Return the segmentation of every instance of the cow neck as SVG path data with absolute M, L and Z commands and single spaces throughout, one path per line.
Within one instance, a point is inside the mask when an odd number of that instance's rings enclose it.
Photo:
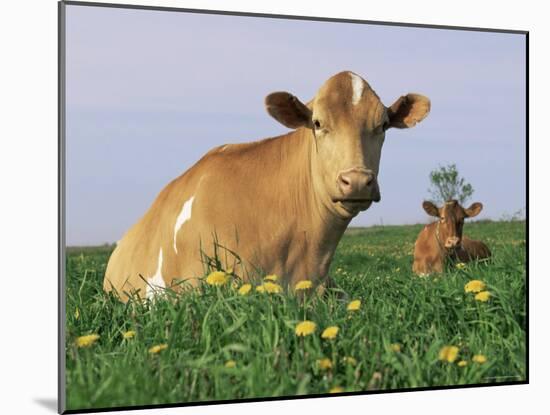
M 274 150 L 271 156 L 275 156 L 277 165 L 274 169 L 273 176 L 275 187 L 278 182 L 281 187 L 276 189 L 267 189 L 271 192 L 274 190 L 280 195 L 282 203 L 280 205 L 282 215 L 296 215 L 300 216 L 303 212 L 310 212 L 314 204 L 314 200 L 309 190 L 311 189 L 311 177 L 307 168 L 310 157 L 307 147 L 303 142 L 303 134 L 301 130 L 297 130 L 285 135 L 277 137 L 271 140 L 273 145 L 272 149 Z M 267 166 L 261 166 L 265 174 Z
M 275 156 L 278 159 L 272 170 L 273 182 L 281 188 L 269 188 L 270 193 L 275 190 L 280 195 L 281 199 L 277 209 L 279 218 L 283 223 L 290 218 L 296 218 L 295 224 L 300 228 L 294 231 L 303 231 L 313 245 L 309 245 L 317 255 L 328 258 L 333 252 L 349 222 L 338 218 L 329 208 L 325 199 L 315 185 L 315 171 L 313 167 L 315 152 L 315 142 L 310 130 L 306 128 L 300 128 L 285 135 L 276 137 L 267 140 L 266 145 L 270 148 L 271 157 Z M 263 174 L 268 169 L 263 165 Z

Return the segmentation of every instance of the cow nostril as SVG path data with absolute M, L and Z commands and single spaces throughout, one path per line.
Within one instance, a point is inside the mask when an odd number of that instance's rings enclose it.
M 337 181 L 339 189 L 344 196 L 349 196 L 353 191 L 354 186 L 353 182 L 353 178 L 345 175 L 340 174 Z
M 355 198 L 359 199 L 369 197 L 368 193 L 373 189 L 376 182 L 375 176 L 373 174 L 360 171 L 351 170 L 353 171 L 340 173 L 337 178 L 337 184 L 340 190 L 345 197 Z

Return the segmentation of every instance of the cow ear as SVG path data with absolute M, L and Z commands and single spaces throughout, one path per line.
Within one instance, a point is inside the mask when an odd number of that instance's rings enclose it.
M 474 217 L 478 215 L 481 211 L 483 209 L 483 205 L 481 203 L 475 202 L 477 203 L 474 203 L 469 207 L 463 210 L 465 211 L 466 217 Z
M 439 217 L 439 210 L 436 205 L 429 201 L 424 201 L 422 205 L 423 208 L 429 216 Z
M 397 99 L 388 109 L 389 123 L 388 127 L 401 128 L 411 128 L 424 119 L 429 113 L 431 105 L 430 100 L 423 95 L 410 93 Z
M 268 95 L 265 99 L 265 104 L 267 112 L 274 118 L 282 124 L 289 128 L 294 129 L 305 126 L 310 127 L 312 111 L 297 98 L 291 94 L 286 92 L 275 92 Z

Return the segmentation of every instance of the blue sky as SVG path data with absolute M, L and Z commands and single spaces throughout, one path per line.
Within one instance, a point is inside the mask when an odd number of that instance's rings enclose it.
M 402 94 L 416 91 L 430 97 L 433 107 L 427 120 L 410 130 L 388 130 L 382 154 L 379 180 L 383 200 L 355 218 L 351 225 L 394 224 L 425 222 L 427 218 L 420 205 L 428 195 L 428 173 L 440 164 L 454 163 L 476 190 L 471 201 L 482 201 L 486 207 L 479 217 L 497 219 L 526 206 L 525 72 L 525 40 L 524 35 L 367 25 L 195 14 L 68 5 L 67 10 L 67 141 L 67 245 L 90 245 L 116 241 L 143 215 L 164 185 L 190 167 L 208 150 L 218 144 L 244 142 L 285 133 L 287 129 L 268 116 L 263 107 L 263 98 L 272 91 L 287 90 L 307 102 L 328 77 L 343 70 L 352 70 L 366 79 L 388 107 Z

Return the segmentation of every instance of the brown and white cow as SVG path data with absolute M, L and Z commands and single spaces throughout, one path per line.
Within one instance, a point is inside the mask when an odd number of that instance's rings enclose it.
M 424 227 L 416 240 L 414 252 L 413 272 L 420 275 L 427 275 L 433 273 L 439 273 L 443 271 L 446 259 L 449 259 L 466 263 L 472 260 L 484 259 L 491 256 L 490 250 L 483 242 L 471 239 L 463 235 L 464 219 L 477 216 L 484 206 L 480 203 L 474 203 L 468 208 L 463 208 L 455 199 L 445 203 L 443 207 L 439 208 L 431 202 L 427 201 L 423 202 L 423 208 L 430 215 L 440 219 Z
M 193 285 L 205 273 L 200 250 L 209 257 L 214 255 L 214 237 L 218 244 L 239 255 L 243 263 L 233 263 L 233 257 L 229 254 L 227 267 L 246 280 L 257 271 L 279 275 L 284 284 L 292 284 L 298 280 L 307 278 L 324 283 L 336 247 L 344 231 L 354 216 L 380 200 L 377 178 L 383 141 L 388 128 L 410 128 L 427 116 L 430 109 L 430 99 L 416 93 L 400 97 L 391 107 L 385 107 L 366 81 L 354 73 L 345 71 L 331 77 L 307 105 L 288 92 L 275 92 L 266 97 L 265 104 L 269 115 L 293 131 L 283 135 L 250 143 L 225 145 L 212 149 L 188 170 L 165 187 L 145 214 L 123 237 L 110 257 L 104 280 L 104 290 L 115 290 L 127 301 L 125 293 L 139 290 L 139 295 L 149 297 L 163 287 L 172 287 L 184 279 Z M 228 251 L 224 251 L 219 256 L 223 261 Z

